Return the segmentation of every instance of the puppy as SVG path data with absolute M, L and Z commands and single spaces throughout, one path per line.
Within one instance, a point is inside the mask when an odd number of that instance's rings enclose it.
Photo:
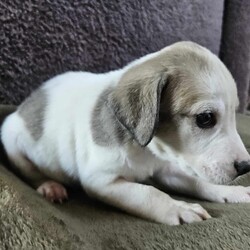
M 131 63 L 122 69 L 102 74 L 95 74 L 84 72 L 69 72 L 55 77 L 45 83 L 18 107 L 17 111 L 6 118 L 2 126 L 1 138 L 9 159 L 17 170 L 42 194 L 48 199 L 54 201 L 61 201 L 68 196 L 63 184 L 80 183 L 89 195 L 132 214 L 157 222 L 172 225 L 202 221 L 210 218 L 208 212 L 199 205 L 176 200 L 153 186 L 141 184 L 149 178 L 168 189 L 214 202 L 250 202 L 250 187 L 236 186 L 226 186 L 227 183 L 250 170 L 250 158 L 236 130 L 235 114 L 238 104 L 236 85 L 230 73 L 219 59 L 208 50 L 192 42 L 180 42 L 154 53 L 145 56 Z

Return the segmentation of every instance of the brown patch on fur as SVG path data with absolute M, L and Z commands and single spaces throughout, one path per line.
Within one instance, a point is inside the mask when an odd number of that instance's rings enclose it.
M 108 106 L 108 99 L 110 94 L 113 90 L 112 88 L 108 88 L 102 92 L 96 103 L 93 113 L 91 123 L 91 130 L 94 142 L 102 146 L 120 145 L 123 144 L 130 139 L 130 137 L 127 132 L 125 128 L 122 126 Z
M 195 76 L 191 78 L 189 74 L 185 75 L 181 75 L 177 73 L 169 78 L 169 84 L 163 94 L 164 96 L 164 101 L 162 102 L 161 109 L 164 113 L 164 114 L 173 116 L 178 113 L 179 114 L 187 115 L 191 107 L 200 100 L 204 100 L 209 97 L 209 92 L 202 89 L 200 84 L 196 82 Z
M 41 137 L 43 133 L 43 126 L 45 111 L 46 106 L 47 102 L 47 98 L 45 90 L 41 89 L 39 89 L 34 92 L 18 107 L 18 111 L 19 115 L 24 119 L 25 125 L 32 136 L 35 140 L 39 140 Z
M 194 79 L 198 77 L 194 74 L 202 74 L 199 72 L 209 72 L 208 54 L 206 49 L 193 43 L 187 42 L 180 42 L 159 52 L 158 55 L 140 64 L 135 65 L 125 72 L 120 81 L 113 91 L 109 104 L 118 119 L 128 130 L 139 144 L 143 146 L 147 145 L 153 137 L 154 132 L 158 125 L 160 104 L 161 102 L 161 115 L 164 115 L 165 120 L 169 118 L 173 113 L 184 111 L 185 107 L 189 107 L 200 98 L 205 91 L 199 89 L 200 84 L 195 84 Z
M 166 82 L 165 74 L 154 74 L 154 75 L 131 81 L 123 82 L 127 80 L 123 79 L 121 80 L 121 84 L 116 87 L 110 96 L 108 105 L 112 109 L 114 113 L 117 118 L 121 123 L 131 134 L 136 141 L 142 146 L 146 146 L 151 140 L 158 123 L 159 110 L 160 104 L 160 98 L 161 92 Z

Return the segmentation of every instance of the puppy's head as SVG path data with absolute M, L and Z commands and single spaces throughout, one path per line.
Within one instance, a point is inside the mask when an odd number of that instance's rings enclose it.
M 155 155 L 174 167 L 179 168 L 188 173 L 214 183 L 227 183 L 237 176 L 250 170 L 250 158 L 236 130 L 235 114 L 238 104 L 236 85 L 230 73 L 219 59 L 205 48 L 190 42 L 180 42 L 166 48 L 150 56 L 139 60 L 129 67 L 110 97 L 109 104 L 118 120 L 130 133 L 136 142 L 143 147 L 147 146 Z

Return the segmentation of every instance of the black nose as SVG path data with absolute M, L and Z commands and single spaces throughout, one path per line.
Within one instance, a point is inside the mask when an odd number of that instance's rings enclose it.
M 235 161 L 234 164 L 234 166 L 237 172 L 238 176 L 241 175 L 248 173 L 250 170 L 250 162 L 248 161 L 240 161 L 242 162 Z

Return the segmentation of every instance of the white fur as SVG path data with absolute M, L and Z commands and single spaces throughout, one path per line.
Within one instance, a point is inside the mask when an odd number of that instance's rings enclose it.
M 234 111 L 236 103 L 236 87 L 232 84 L 227 90 L 221 82 L 219 93 L 217 80 L 225 77 L 207 77 L 214 89 L 210 90 L 221 94 L 213 99 L 199 103 L 189 112 L 194 113 L 204 109 L 204 106 L 220 110 L 221 120 L 218 124 L 217 132 L 209 135 L 202 135 L 197 132 L 197 137 L 189 132 L 193 125 L 188 119 L 182 121 L 180 125 L 180 134 L 183 139 L 181 152 L 178 152 L 155 136 L 146 148 L 130 145 L 110 148 L 97 145 L 93 140 L 91 132 L 91 118 L 94 106 L 98 98 L 105 88 L 116 85 L 124 73 L 130 68 L 158 55 L 163 52 L 160 51 L 139 59 L 122 69 L 103 74 L 95 74 L 83 72 L 70 72 L 54 77 L 42 86 L 48 94 L 48 105 L 46 109 L 43 137 L 36 141 L 31 137 L 18 112 L 13 113 L 5 121 L 2 127 L 2 140 L 9 157 L 16 166 L 27 172 L 32 171 L 37 168 L 48 177 L 63 183 L 80 182 L 89 194 L 113 205 L 139 216 L 159 222 L 170 224 L 188 223 L 205 219 L 210 217 L 202 207 L 196 204 L 190 204 L 174 200 L 164 193 L 153 187 L 137 183 L 150 177 L 154 177 L 170 188 L 195 195 L 208 200 L 222 202 L 250 202 L 249 188 L 220 186 L 210 182 L 221 183 L 231 180 L 235 173 L 228 165 L 229 160 L 225 160 L 225 156 L 248 160 L 249 157 L 236 131 Z M 204 161 L 219 162 L 225 161 L 225 169 L 210 168 L 208 164 L 198 170 L 191 165 L 202 165 Z M 223 143 L 228 144 L 228 151 L 220 152 Z M 225 103 L 232 102 L 230 109 L 226 109 Z M 209 148 L 207 138 L 212 138 Z M 211 59 L 215 64 L 219 63 L 215 59 Z M 198 143 L 194 141 L 204 137 Z

